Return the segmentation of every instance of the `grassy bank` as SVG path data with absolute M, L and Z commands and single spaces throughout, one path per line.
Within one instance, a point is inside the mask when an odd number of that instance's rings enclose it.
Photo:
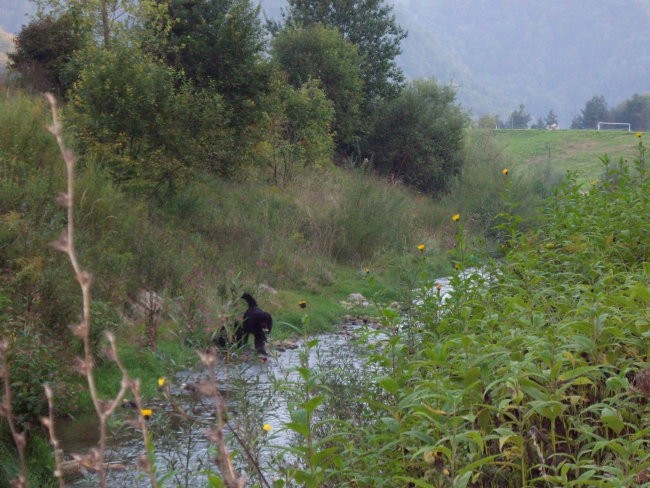
M 529 172 L 541 166 L 548 165 L 553 170 L 563 174 L 567 171 L 577 171 L 579 182 L 591 181 L 602 173 L 601 157 L 606 154 L 617 160 L 621 158 L 632 160 L 635 156 L 635 132 L 579 130 L 534 130 L 505 130 L 493 131 L 495 143 L 502 149 L 503 159 L 511 162 L 514 169 Z

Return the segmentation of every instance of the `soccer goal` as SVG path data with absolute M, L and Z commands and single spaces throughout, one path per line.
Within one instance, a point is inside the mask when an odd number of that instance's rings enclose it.
M 606 130 L 624 130 L 631 131 L 631 123 L 624 123 L 604 122 L 597 122 L 597 130 L 600 131 L 601 129 Z M 608 126 L 613 126 L 611 128 Z

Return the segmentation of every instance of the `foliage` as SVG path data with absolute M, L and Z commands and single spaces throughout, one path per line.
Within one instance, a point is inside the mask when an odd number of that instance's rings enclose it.
M 56 15 L 72 14 L 82 27 L 84 31 L 91 32 L 94 39 L 105 49 L 112 49 L 114 41 L 131 43 L 138 38 L 139 31 L 138 25 L 145 16 L 145 12 L 150 13 L 150 0 L 87 0 L 83 2 L 77 2 L 73 0 L 33 0 L 37 6 L 36 17 L 42 17 L 48 13 Z
M 37 91 L 53 91 L 62 96 L 71 85 L 73 81 L 66 76 L 66 65 L 72 57 L 75 51 L 81 48 L 85 42 L 85 35 L 74 13 L 67 13 L 57 17 L 50 15 L 30 21 L 16 36 L 15 51 L 9 53 L 9 67 L 20 74 L 25 83 Z
M 410 84 L 396 99 L 386 101 L 377 109 L 373 132 L 366 142 L 366 152 L 369 156 L 375 169 L 379 172 L 403 180 L 406 184 L 430 194 L 438 195 L 445 192 L 450 178 L 459 172 L 463 162 L 458 151 L 462 148 L 463 130 L 467 121 L 459 106 L 455 104 L 455 91 L 450 87 L 440 87 L 432 80 L 418 80 Z
M 167 29 L 157 23 L 167 22 L 167 18 L 153 18 L 150 22 L 160 37 L 152 47 L 154 52 L 166 60 L 169 66 L 182 73 L 198 87 L 214 89 L 225 99 L 229 107 L 239 115 L 235 121 L 241 128 L 251 121 L 255 102 L 266 89 L 268 75 L 261 58 L 264 45 L 263 31 L 259 18 L 259 6 L 254 7 L 250 0 L 174 0 L 157 2 L 168 6 L 168 16 L 171 26 Z
M 490 241 L 499 241 L 503 233 L 495 227 L 499 220 L 499 215 L 509 210 L 509 205 L 516 201 L 517 211 L 522 220 L 521 226 L 525 228 L 536 225 L 539 215 L 538 208 L 561 179 L 559 172 L 555 171 L 546 164 L 537 164 L 530 168 L 522 165 L 515 165 L 511 157 L 504 155 L 499 134 L 494 131 L 472 130 L 466 133 L 463 157 L 464 163 L 461 172 L 450 181 L 448 194 L 445 199 L 445 206 L 454 212 L 460 212 L 467 228 L 471 228 L 473 235 L 487 236 Z M 455 237 L 448 224 L 445 229 L 445 239 L 455 243 Z M 508 168 L 507 179 L 501 172 Z
M 554 112 L 553 110 L 550 110 L 545 119 L 546 128 L 547 127 L 552 127 L 557 125 L 559 121 L 557 116 Z
M 73 105 L 68 117 L 74 125 L 84 153 L 96 155 L 107 166 L 118 182 L 127 182 L 154 192 L 171 191 L 202 164 L 221 173 L 226 167 L 223 154 L 228 143 L 228 134 L 224 127 L 229 118 L 219 97 L 202 91 L 194 92 L 188 85 L 175 90 L 176 73 L 135 49 L 115 45 L 111 51 L 90 49 L 81 54 L 78 62 L 83 68 L 72 94 Z M 193 140 L 195 144 L 188 148 L 187 140 Z
M 573 120 L 571 126 L 572 129 L 596 129 L 599 121 L 609 121 L 610 117 L 606 102 L 604 96 L 600 95 L 600 96 L 595 95 L 585 104 L 585 108 L 581 110 L 581 114 L 576 116 Z
M 372 103 L 382 98 L 396 96 L 405 77 L 396 62 L 396 57 L 401 53 L 400 44 L 407 34 L 397 23 L 392 11 L 393 7 L 388 5 L 382 0 L 356 0 L 352 2 L 345 0 L 289 0 L 289 6 L 285 16 L 285 22 L 290 26 L 309 26 L 315 24 L 320 24 L 339 31 L 345 39 L 357 46 L 362 57 L 361 69 L 361 77 L 363 81 L 366 103 Z
M 272 169 L 272 181 L 277 184 L 286 184 L 295 178 L 298 171 L 303 168 L 321 168 L 330 164 L 333 151 L 333 138 L 330 130 L 334 117 L 334 110 L 331 102 L 319 87 L 317 80 L 309 80 L 296 90 L 278 76 L 272 86 L 270 93 L 264 104 L 265 125 L 268 130 L 265 140 L 266 151 L 260 150 L 261 156 Z
M 526 112 L 524 104 L 520 104 L 519 108 L 511 113 L 509 119 L 509 127 L 512 129 L 526 129 L 531 119 L 531 115 Z
M 639 156 L 633 165 L 608 163 L 605 177 L 585 191 L 572 178 L 548 201 L 543 224 L 535 232 L 519 232 L 516 213 L 503 212 L 501 228 L 511 237 L 505 258 L 480 270 L 467 269 L 470 247 L 461 215 L 455 221 L 457 245 L 450 255 L 458 270 L 451 280 L 452 289 L 443 294 L 431 278 L 422 273 L 418 259 L 412 265 L 418 299 L 401 322 L 391 309 L 378 308 L 384 328 L 360 339 L 370 353 L 368 370 L 375 372 L 375 381 L 357 396 L 370 410 L 360 419 L 339 420 L 331 410 L 319 410 L 324 425 L 336 425 L 310 441 L 321 449 L 330 443 L 343 451 L 332 468 L 326 460 L 310 471 L 310 481 L 327 477 L 329 485 L 416 486 L 596 486 L 634 486 L 647 484 L 649 472 L 647 400 L 650 390 L 647 335 L 650 325 L 648 314 L 648 231 L 647 213 L 650 203 L 644 144 L 639 142 Z M 321 386 L 318 406 L 326 405 L 331 391 Z M 516 184 L 500 171 L 507 192 Z M 325 372 L 309 371 L 309 379 L 322 378 Z M 300 453 L 306 467 L 312 462 L 307 453 Z
M 611 472 L 620 480 L 642 475 L 647 460 L 641 448 L 647 429 L 637 400 L 645 393 L 635 387 L 636 378 L 647 366 L 647 349 L 643 344 L 648 325 L 644 310 L 647 305 L 645 261 L 648 255 L 647 243 L 638 238 L 649 229 L 642 219 L 648 205 L 648 179 L 627 166 L 610 167 L 620 180 L 614 184 L 610 177 L 597 184 L 584 196 L 572 181 L 549 204 L 546 224 L 514 252 L 509 253 L 487 295 L 465 289 L 451 296 L 449 316 L 436 323 L 425 337 L 442 338 L 447 372 L 432 380 L 455 377 L 452 368 L 463 368 L 457 382 L 444 381 L 431 388 L 426 379 L 412 390 L 414 399 L 442 390 L 446 395 L 431 398 L 431 407 L 443 411 L 442 418 L 428 417 L 433 453 L 440 452 L 451 479 L 471 471 L 473 480 L 488 485 L 506 476 L 486 468 L 502 456 L 512 463 L 512 475 L 521 479 L 520 486 L 533 481 L 538 477 L 568 486 L 576 482 L 606 480 Z M 414 425 L 405 426 L 405 432 L 426 428 L 418 419 L 419 408 L 413 403 Z M 423 375 L 429 361 L 425 359 L 408 377 Z M 509 339 L 502 333 L 511 330 Z M 471 334 L 462 339 L 458 333 Z
M 617 122 L 626 122 L 631 124 L 631 131 L 645 131 L 650 129 L 650 94 L 639 95 L 635 93 L 631 98 L 622 102 L 616 107 L 611 110 L 611 119 Z
M 360 108 L 363 101 L 362 83 L 360 75 L 360 59 L 355 46 L 347 41 L 335 30 L 317 24 L 302 28 L 288 27 L 276 33 L 272 43 L 272 54 L 274 59 L 287 74 L 289 83 L 296 89 L 313 80 L 319 80 L 321 87 L 333 103 L 335 113 L 334 132 L 338 147 L 357 147 L 362 122 Z

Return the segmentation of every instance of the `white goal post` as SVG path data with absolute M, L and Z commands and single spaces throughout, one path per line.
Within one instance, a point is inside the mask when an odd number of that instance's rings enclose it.
M 628 132 L 631 131 L 631 124 L 629 123 L 624 123 L 604 122 L 597 122 L 597 130 L 600 131 L 601 127 L 610 126 L 617 126 L 614 130 L 621 130 L 617 128 L 619 127 L 618 126 L 626 126 Z

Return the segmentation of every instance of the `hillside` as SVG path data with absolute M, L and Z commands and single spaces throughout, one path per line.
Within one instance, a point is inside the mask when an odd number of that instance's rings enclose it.
M 0 73 L 6 72 L 6 64 L 8 60 L 6 53 L 12 49 L 13 45 L 13 36 L 0 28 Z

